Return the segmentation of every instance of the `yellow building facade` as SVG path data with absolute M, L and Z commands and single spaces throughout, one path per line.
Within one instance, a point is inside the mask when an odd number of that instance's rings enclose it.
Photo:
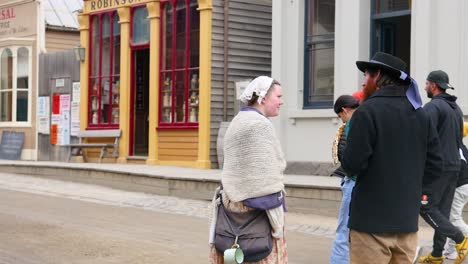
M 122 131 L 119 144 L 119 156 L 116 162 L 122 163 L 135 162 L 150 164 L 187 166 L 201 168 L 211 168 L 210 154 L 211 92 L 212 0 L 84 0 L 84 8 L 79 15 L 80 31 L 80 45 L 85 48 L 86 57 L 80 66 L 81 97 L 80 102 L 80 130 L 118 129 Z

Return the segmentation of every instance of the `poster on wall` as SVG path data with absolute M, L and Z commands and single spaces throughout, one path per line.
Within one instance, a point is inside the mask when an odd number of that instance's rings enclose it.
M 50 120 L 50 98 L 46 96 L 42 97 L 38 97 L 38 107 L 37 111 L 38 129 L 38 133 L 45 134 L 49 134 Z
M 70 111 L 70 95 L 68 94 L 61 94 L 60 97 L 60 112 Z
M 60 110 L 59 133 L 59 145 L 66 145 L 70 143 L 70 97 L 71 99 L 70 94 L 61 94 L 60 97 Z
M 73 82 L 72 85 L 72 94 L 71 111 L 71 115 L 70 134 L 73 136 L 77 136 L 79 131 L 80 131 L 80 118 L 79 113 L 80 109 L 80 82 Z
M 71 123 L 70 134 L 73 136 L 77 136 L 79 131 L 80 131 L 80 127 L 79 110 L 79 102 L 75 102 L 74 100 L 71 104 Z
M 239 98 L 239 97 L 244 91 L 250 82 L 250 80 L 243 80 L 245 81 L 241 81 L 235 82 L 236 91 L 235 98 Z M 243 104 L 242 105 L 241 101 L 236 101 L 234 107 L 235 113 L 239 112 L 239 111 Z
M 61 133 L 60 144 L 61 145 L 66 145 L 70 144 L 70 111 L 63 111 L 60 116 L 59 133 L 60 135 Z
M 52 98 L 52 114 L 59 114 L 60 112 L 60 94 L 54 94 Z
M 51 124 L 51 144 L 56 145 L 66 145 L 70 143 L 70 108 L 71 110 L 70 101 L 70 94 L 54 94 L 53 97 L 52 107 Z
M 80 101 L 80 82 L 73 82 L 72 85 L 72 102 L 76 102 L 79 103 Z
M 60 116 L 58 115 L 52 114 L 51 117 L 51 129 L 50 134 L 51 144 L 54 145 L 59 145 L 59 128 Z

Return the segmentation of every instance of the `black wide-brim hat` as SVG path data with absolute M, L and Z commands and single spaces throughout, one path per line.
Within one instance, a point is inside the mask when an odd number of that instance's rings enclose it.
M 367 70 L 380 70 L 387 73 L 391 75 L 399 78 L 403 77 L 401 73 L 402 72 L 406 73 L 406 78 L 402 80 L 410 78 L 406 71 L 406 63 L 399 58 L 389 54 L 382 52 L 377 52 L 370 61 L 356 61 L 357 66 L 360 71 L 364 72 Z

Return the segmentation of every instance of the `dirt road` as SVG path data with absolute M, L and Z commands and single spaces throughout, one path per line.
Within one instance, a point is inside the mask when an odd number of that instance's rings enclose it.
M 0 189 L 0 263 L 164 263 L 207 263 L 208 246 L 207 241 L 208 219 L 187 215 L 166 213 L 134 207 L 124 207 L 66 198 L 53 193 L 52 196 Z M 287 236 L 290 259 L 290 263 L 327 263 L 331 239 L 326 237 L 307 234 L 300 232 L 288 231 Z
M 61 263 L 130 263 L 207 263 L 208 247 L 208 228 L 209 202 L 123 191 L 92 185 L 74 183 L 29 176 L 0 173 L 0 264 Z M 329 263 L 329 254 L 337 218 L 323 216 L 288 213 L 286 225 L 289 258 L 290 264 L 321 264 Z M 422 225 L 419 236 L 420 244 L 427 247 L 431 245 L 432 229 Z

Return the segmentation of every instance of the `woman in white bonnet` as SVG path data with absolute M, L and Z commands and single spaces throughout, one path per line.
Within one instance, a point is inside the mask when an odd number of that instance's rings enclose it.
M 245 104 L 231 122 L 226 132 L 224 140 L 224 162 L 221 180 L 222 184 L 222 201 L 226 210 L 233 212 L 244 212 L 252 210 L 265 210 L 272 228 L 273 244 L 272 252 L 265 258 L 255 263 L 262 264 L 283 264 L 288 263 L 284 230 L 284 214 L 285 210 L 283 172 L 286 166 L 286 162 L 272 124 L 268 118 L 278 116 L 280 107 L 283 103 L 282 96 L 282 89 L 278 81 L 266 76 L 259 76 L 248 85 L 239 99 Z M 215 208 L 210 233 L 210 263 L 223 264 L 223 253 L 216 250 L 213 244 L 214 228 L 217 213 Z M 282 201 L 280 205 L 275 204 L 273 208 L 259 206 L 258 199 L 268 199 L 274 195 L 279 195 L 274 199 Z

